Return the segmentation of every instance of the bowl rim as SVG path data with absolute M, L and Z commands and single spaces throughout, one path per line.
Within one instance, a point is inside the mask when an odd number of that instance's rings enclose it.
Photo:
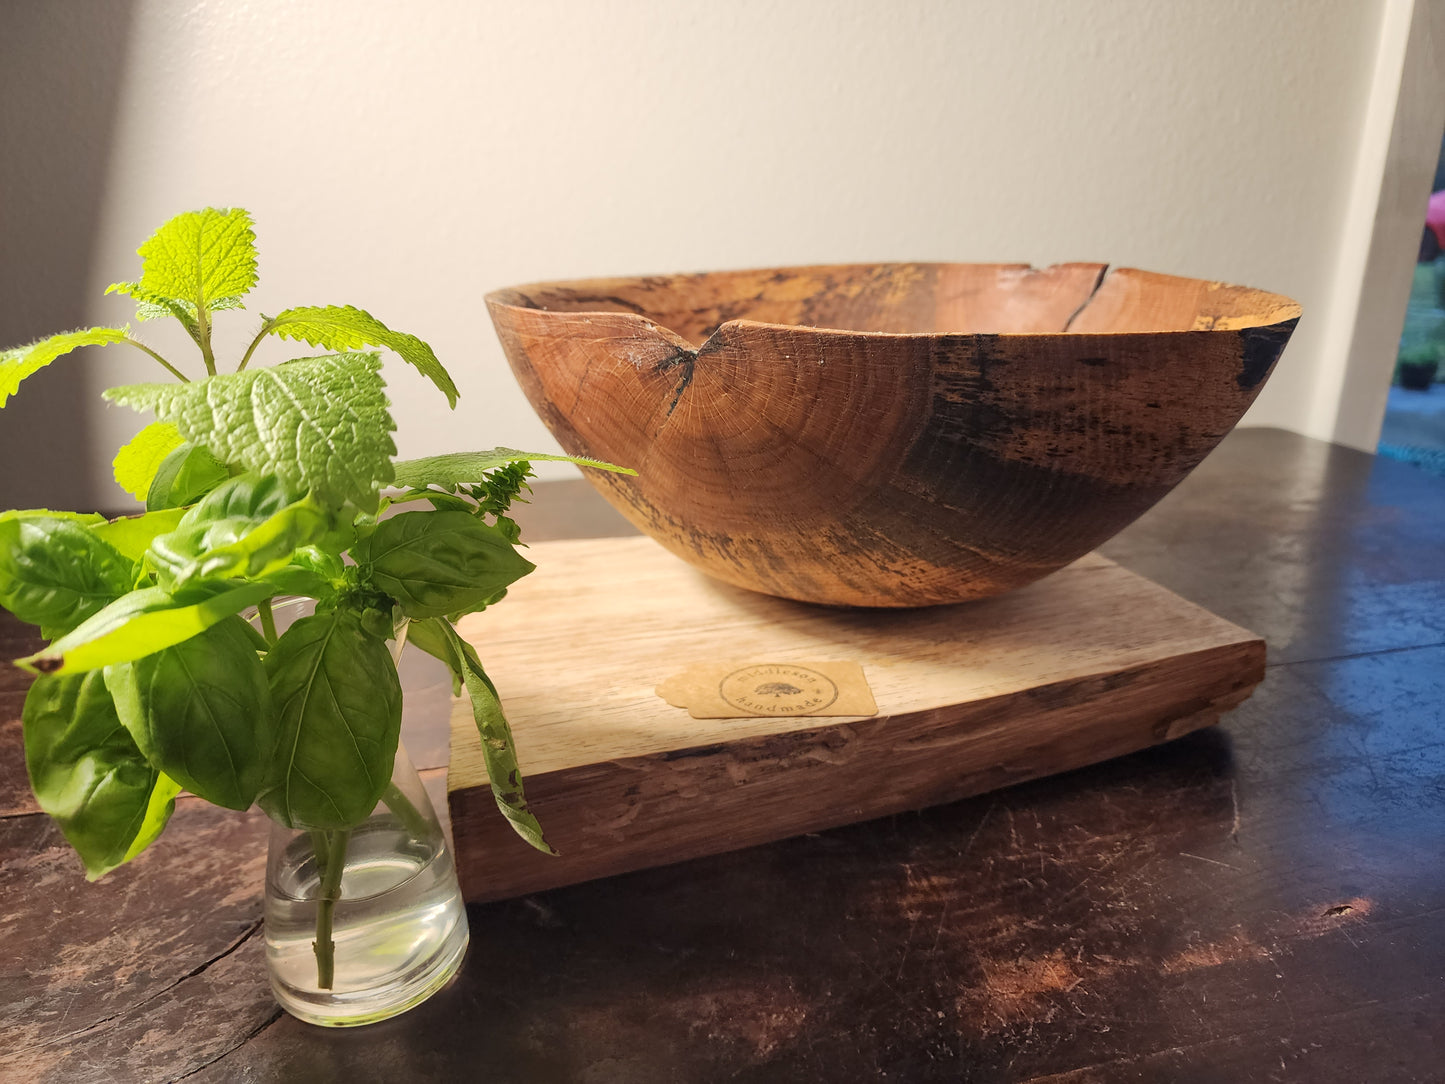
M 1077 340 L 1088 337 L 1163 336 L 1191 336 L 1279 329 L 1297 322 L 1302 317 L 1302 305 L 1286 295 L 1224 281 L 1192 277 L 1079 259 L 1037 267 L 1030 263 L 975 261 L 892 261 L 790 265 L 717 269 L 699 272 L 680 272 L 534 281 L 492 289 L 483 296 L 489 310 L 506 309 L 521 312 L 538 312 L 556 316 L 621 318 L 665 334 L 690 350 L 702 351 L 728 327 L 778 329 L 827 336 L 844 336 L 883 340 L 928 340 L 991 337 L 1022 341 L 1062 338 Z M 512 299 L 540 289 L 582 289 L 607 284 L 656 282 L 660 280 L 697 279 L 714 276 L 817 272 L 845 269 L 903 267 L 935 268 L 967 266 L 1023 271 L 1043 271 L 1079 265 L 1100 267 L 1099 277 L 1092 293 L 1070 318 L 1070 323 L 1085 309 L 1106 280 L 1118 272 L 1255 292 L 1272 308 L 1255 323 L 1230 321 L 1228 326 L 1204 328 L 1104 331 L 1073 331 L 1066 328 L 1058 331 L 996 332 L 940 331 L 903 332 L 869 331 L 827 326 L 757 320 L 738 316 L 720 323 L 699 345 L 659 321 L 636 311 L 604 309 L 553 309 L 533 304 L 521 304 Z

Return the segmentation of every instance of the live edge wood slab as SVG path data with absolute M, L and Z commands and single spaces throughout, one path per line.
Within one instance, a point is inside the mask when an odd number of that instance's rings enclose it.
M 538 571 L 515 587 L 506 604 L 460 626 L 480 650 L 512 723 L 529 799 L 561 857 L 544 856 L 517 839 L 495 808 L 469 711 L 463 702 L 453 710 L 449 802 L 462 887 L 470 902 L 497 900 L 938 804 L 1126 754 L 1208 725 L 1249 696 L 1264 675 L 1265 645 L 1258 637 L 1095 554 L 1007 596 L 968 604 L 901 611 L 841 610 L 776 599 L 710 580 L 644 538 L 551 542 L 532 547 Z M 655 687 L 696 665 L 830 662 L 860 662 L 878 706 L 877 716 L 696 719 L 658 696 Z
M 339 1033 L 302 1024 L 277 1009 L 268 987 L 261 922 L 267 822 L 182 797 L 170 828 L 147 853 L 93 885 L 29 792 L 19 734 L 28 674 L 0 666 L 0 1082 L 47 1084 L 474 1081 L 496 1084 L 800 1084 L 877 1081 L 922 1084 L 1441 1084 L 1445 997 L 1445 481 L 1413 467 L 1275 430 L 1239 429 L 1157 508 L 1105 546 L 1104 555 L 1268 640 L 1267 679 L 1219 724 L 1123 758 L 952 803 L 687 862 L 468 908 L 474 940 L 457 982 L 402 1018 Z M 526 540 L 612 536 L 629 528 L 586 482 L 547 482 L 516 512 Z M 445 773 L 450 684 L 440 662 L 406 656 L 404 740 L 424 775 Z M 35 632 L 0 614 L 0 661 L 40 649 Z

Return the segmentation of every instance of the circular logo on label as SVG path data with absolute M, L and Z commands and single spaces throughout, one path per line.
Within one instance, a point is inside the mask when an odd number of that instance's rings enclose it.
M 720 683 L 719 690 L 722 699 L 732 707 L 763 716 L 787 716 L 807 714 L 827 708 L 839 697 L 837 686 L 825 675 L 809 668 L 782 664 L 760 664 L 739 669 L 727 675 Z

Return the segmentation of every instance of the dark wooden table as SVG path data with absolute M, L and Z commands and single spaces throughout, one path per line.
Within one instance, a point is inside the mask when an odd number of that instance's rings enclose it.
M 1276 431 L 1240 430 L 1160 506 L 1106 547 L 1108 556 L 1267 638 L 1272 662 L 1265 685 L 1221 726 L 1119 761 L 936 809 L 470 910 L 474 942 L 458 981 L 422 1007 L 396 1020 L 347 1033 L 308 1027 L 278 1012 L 267 989 L 260 931 L 265 822 L 184 800 L 163 840 L 134 864 L 91 886 L 25 788 L 18 721 L 26 680 L 11 669 L 0 680 L 0 1079 L 7 1081 L 590 1081 L 952 1081 L 1393 1082 L 1445 1080 L 1445 483 L 1413 468 Z M 619 532 L 626 527 L 579 482 L 540 486 L 526 526 L 532 538 Z M 433 694 L 423 688 L 407 725 L 419 760 L 438 769 L 445 756 Z M 15 623 L 0 625 L 4 658 L 30 649 Z

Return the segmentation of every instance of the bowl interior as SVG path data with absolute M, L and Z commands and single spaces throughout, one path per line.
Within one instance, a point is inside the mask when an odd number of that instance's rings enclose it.
M 1038 269 L 1022 264 L 958 264 L 912 263 L 805 267 L 543 283 L 498 292 L 493 298 L 518 307 L 567 312 L 629 312 L 653 321 L 698 346 L 725 323 L 736 320 L 886 334 L 1001 334 L 1116 333 L 1230 330 L 1272 324 L 1298 317 L 1300 308 L 1287 297 L 1245 287 L 1091 263 L 1069 263 Z

